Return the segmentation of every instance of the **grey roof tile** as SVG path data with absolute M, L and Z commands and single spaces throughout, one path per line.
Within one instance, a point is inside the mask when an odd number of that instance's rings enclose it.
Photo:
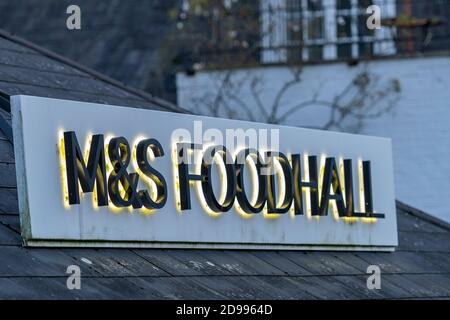
M 351 266 L 359 271 L 359 273 L 366 273 L 368 266 L 372 264 L 370 263 L 369 263 L 365 260 L 361 258 L 363 257 L 358 256 L 359 252 L 334 252 L 333 255 L 338 259 L 346 263 L 346 264 Z M 371 255 L 375 255 L 378 253 L 374 252 L 372 252 L 367 254 Z
M 441 270 L 447 273 L 450 273 L 450 254 L 441 252 L 426 252 L 420 256 L 427 260 L 434 265 L 432 269 L 430 269 L 430 271 L 437 270 Z
M 446 297 L 450 298 L 450 273 L 444 274 L 435 274 L 429 273 L 431 274 L 423 274 L 416 278 L 415 275 L 407 275 L 411 280 L 418 282 L 423 286 L 432 286 L 440 291 L 440 297 Z
M 370 252 L 358 252 L 353 255 L 367 262 L 366 270 L 369 265 L 376 265 L 380 267 L 382 273 L 398 273 L 405 272 L 403 265 L 398 266 L 392 261 L 393 257 L 392 253 L 386 252 L 385 253 L 379 252 L 374 253 Z
M 200 299 L 204 300 L 217 299 L 223 299 L 225 296 L 216 290 L 216 288 L 207 286 L 201 281 L 204 277 L 148 277 L 144 278 L 134 278 L 129 280 L 136 284 L 145 290 L 145 299 L 186 299 L 195 300 Z
M 278 268 L 268 261 L 260 258 L 251 251 L 215 250 L 202 251 L 202 254 L 205 258 L 206 263 L 216 265 L 234 275 L 286 275 L 286 273 Z
M 82 72 L 76 69 L 56 61 L 53 61 L 41 55 L 33 53 L 33 54 L 17 51 L 2 50 L 2 54 L 0 56 L 0 65 L 2 65 L 18 67 L 22 69 L 33 70 L 46 71 L 50 72 L 59 73 L 75 74 L 82 75 Z
M 450 253 L 450 242 L 446 240 L 448 240 L 448 233 L 440 233 L 418 232 L 409 232 L 399 231 L 399 250 L 414 251 L 437 251 L 446 252 Z
M 279 289 L 269 284 L 264 282 L 263 277 L 249 276 L 242 277 L 228 276 L 209 276 L 207 277 L 196 277 L 195 279 L 202 284 L 213 290 L 217 291 L 221 295 L 229 299 L 275 299 L 280 297 Z
M 0 246 L 0 261 L 3 261 L 0 265 L 0 277 L 19 277 L 29 276 L 52 277 L 65 275 L 67 266 L 74 264 L 75 261 L 70 257 L 58 249 L 35 248 L 29 249 L 20 246 L 20 239 L 15 246 Z
M 18 214 L 4 214 L 0 213 L 0 223 L 2 224 L 11 230 L 17 232 L 15 233 L 20 234 L 20 220 Z M 17 241 L 16 243 L 13 244 L 17 244 Z
M 262 251 L 255 251 L 250 254 L 257 257 L 281 271 L 285 274 L 290 276 L 311 275 L 311 273 L 299 265 L 295 263 L 289 259 L 285 257 L 276 251 L 269 251 L 266 250 Z
M 14 163 L 14 155 L 13 148 L 11 148 L 11 145 L 9 141 L 0 139 L 0 163 Z
M 189 268 L 191 275 L 231 275 L 238 272 L 238 270 L 244 269 L 234 260 L 235 265 L 231 266 L 226 263 L 222 261 L 216 262 L 214 258 L 216 255 L 212 251 L 190 250 L 171 250 L 166 252 L 166 254 L 172 256 L 175 260 L 179 261 Z M 175 269 L 172 274 L 177 274 Z
M 21 239 L 20 234 L 13 230 L 7 225 L 5 225 L 2 223 L 0 223 L 0 246 L 16 246 L 21 243 Z
M 331 278 L 337 282 L 341 283 L 354 292 L 359 298 L 364 299 L 383 299 L 387 298 L 382 291 L 378 290 L 368 289 L 366 281 L 367 281 L 367 276 L 335 276 Z
M 279 254 L 290 260 L 297 264 L 310 273 L 316 275 L 326 275 L 349 274 L 357 274 L 361 272 L 356 268 L 350 265 L 335 257 L 332 252 L 314 252 L 292 251 L 283 251 Z
M 7 141 L 8 140 L 6 136 L 3 132 L 4 131 L 0 130 L 0 141 Z
M 386 278 L 392 283 L 401 288 L 408 293 L 408 297 L 418 298 L 421 297 L 439 297 L 446 294 L 444 289 L 437 286 L 433 282 L 425 280 L 422 275 L 416 275 L 401 274 L 397 275 L 387 275 L 382 278 Z M 383 279 L 381 285 L 383 287 Z
M 176 276 L 187 276 L 198 275 L 199 271 L 195 269 L 191 266 L 184 263 L 178 259 L 172 250 L 163 250 L 141 249 L 137 250 L 132 250 L 154 265 L 158 267 L 166 272 L 171 275 Z
M 40 278 L 29 278 L 25 277 L 19 278 L 8 278 L 0 277 L 0 299 L 65 299 L 63 298 L 69 299 L 72 292 L 68 290 L 65 284 L 66 279 L 60 278 L 48 278 L 44 277 Z
M 309 283 L 304 281 L 303 282 L 299 282 L 300 277 L 285 277 L 287 276 L 279 277 L 268 276 L 260 278 L 270 289 L 273 293 L 277 299 L 283 299 L 296 300 L 300 299 L 304 300 L 319 299 L 320 296 L 317 292 L 317 297 L 311 292 L 315 292 L 309 288 Z
M 322 300 L 335 299 L 354 299 L 358 297 L 356 294 L 352 293 L 352 290 L 344 285 L 344 284 L 334 280 L 333 278 L 328 276 L 320 277 L 315 276 L 311 277 L 290 277 L 285 279 L 291 282 L 300 289 L 306 291 L 309 295 L 311 299 L 318 299 Z
M 447 230 L 443 228 L 423 220 L 401 211 L 397 216 L 398 226 L 399 231 L 413 232 L 417 231 L 424 232 L 447 232 Z
M 36 51 L 29 48 L 24 47 L 16 43 L 5 39 L 4 41 L 0 41 L 0 49 L 9 50 L 15 52 L 36 54 Z
M 18 214 L 19 212 L 18 206 L 17 189 L 15 188 L 4 188 L 0 187 L 0 213 L 13 213 Z
M 405 290 L 400 287 L 390 275 L 382 275 L 381 280 L 381 289 L 367 289 L 367 275 L 349 276 L 336 276 L 332 277 L 335 281 L 343 283 L 347 287 L 351 290 L 362 299 L 362 298 L 375 299 L 398 299 L 410 297 L 410 294 Z
M 367 262 L 367 266 L 372 265 L 378 265 L 383 273 L 427 273 L 448 272 L 448 268 L 443 267 L 435 262 L 431 255 L 424 253 L 419 254 L 414 252 L 401 251 L 397 251 L 394 253 L 355 253 Z M 435 260 L 444 257 L 449 254 L 443 253 L 438 253 L 434 252 L 429 254 L 435 254 Z
M 15 163 L 0 163 L 0 188 L 4 187 L 9 188 L 15 188 L 16 186 Z
M 71 249 L 67 248 L 64 252 L 79 264 L 84 264 L 100 275 L 105 276 L 118 276 L 127 277 L 150 276 L 167 276 L 168 274 L 159 268 L 130 250 L 116 249 Z M 87 264 L 82 260 L 86 261 L 85 259 L 89 260 Z

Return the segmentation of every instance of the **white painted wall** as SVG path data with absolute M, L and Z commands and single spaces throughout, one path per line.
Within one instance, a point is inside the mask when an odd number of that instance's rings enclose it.
M 400 100 L 393 112 L 373 120 L 367 120 L 361 133 L 392 138 L 393 143 L 396 189 L 396 198 L 406 203 L 450 222 L 450 57 L 424 57 L 409 59 L 395 59 L 371 62 L 367 67 L 383 79 L 396 78 L 400 80 L 402 89 Z M 320 91 L 320 98 L 330 99 L 344 87 L 363 66 L 351 67 L 341 63 L 304 67 L 301 85 L 290 91 L 284 101 L 287 105 L 309 99 L 316 91 Z M 192 97 L 201 97 L 206 93 L 213 91 L 220 73 L 203 72 L 191 77 L 181 74 L 177 76 L 178 102 L 182 107 L 193 108 Z M 284 67 L 265 67 L 251 70 L 243 70 L 237 77 L 255 73 L 260 74 L 265 80 L 261 91 L 264 101 L 271 101 L 277 90 L 290 76 L 288 69 Z M 323 116 L 329 114 L 322 108 L 311 108 L 294 116 L 285 124 L 300 126 L 319 126 L 323 121 Z M 244 100 L 251 101 L 249 88 L 243 86 L 239 95 Z

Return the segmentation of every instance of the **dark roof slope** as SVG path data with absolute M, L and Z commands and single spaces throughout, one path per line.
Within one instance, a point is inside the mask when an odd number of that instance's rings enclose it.
M 397 209 L 400 247 L 393 253 L 357 252 L 254 251 L 206 250 L 115 249 L 65 248 L 23 248 L 21 242 L 13 147 L 12 141 L 7 135 L 10 130 L 10 115 L 7 111 L 9 95 L 22 93 L 132 106 L 142 106 L 150 108 L 164 108 L 150 99 L 116 85 L 100 75 L 94 75 L 61 60 L 38 52 L 16 39 L 0 37 L 0 90 L 2 94 L 0 113 L 0 298 L 62 299 L 81 298 L 107 298 L 130 299 L 140 298 L 233 299 L 283 299 L 442 298 L 450 298 L 450 226 L 445 223 L 398 202 Z M 81 290 L 68 290 L 66 286 L 66 268 L 74 263 L 82 269 Z M 381 290 L 367 290 L 367 267 L 374 264 L 381 267 Z M 85 81 L 91 85 L 85 87 Z
M 169 103 L 140 90 L 126 86 L 119 82 L 99 73 L 22 39 L 15 37 L 0 29 L 0 95 L 7 100 L 10 95 L 23 94 L 99 103 L 116 104 L 144 108 L 178 112 L 183 112 L 183 110 Z M 4 109 L 7 108 L 7 104 L 3 104 Z

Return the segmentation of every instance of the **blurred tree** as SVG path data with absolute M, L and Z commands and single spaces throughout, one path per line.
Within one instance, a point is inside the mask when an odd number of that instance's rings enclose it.
M 259 1 L 251 0 L 181 0 L 176 7 L 169 11 L 169 17 L 173 22 L 172 31 L 166 38 L 165 44 L 161 49 L 161 56 L 164 60 L 189 74 L 205 67 L 216 69 L 228 68 L 232 66 L 237 67 L 250 64 L 257 64 L 259 60 L 260 27 L 259 20 Z

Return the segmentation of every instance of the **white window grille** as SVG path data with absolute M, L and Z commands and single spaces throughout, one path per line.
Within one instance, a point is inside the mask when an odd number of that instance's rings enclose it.
M 397 53 L 392 37 L 392 30 L 384 28 L 373 30 L 367 29 L 366 23 L 368 15 L 366 11 L 370 5 L 378 5 L 381 9 L 382 18 L 394 18 L 396 14 L 396 0 L 262 0 L 261 9 L 262 43 L 262 52 L 261 57 L 262 63 L 282 63 L 295 58 L 305 61 L 310 61 L 344 59 L 383 55 L 391 55 Z

